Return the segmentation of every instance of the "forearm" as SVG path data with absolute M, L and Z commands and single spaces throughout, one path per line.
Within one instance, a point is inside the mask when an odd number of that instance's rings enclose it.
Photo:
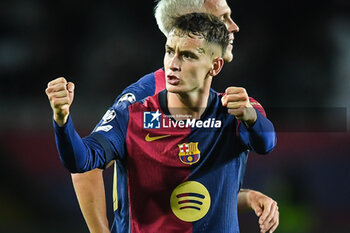
M 253 126 L 248 127 L 242 123 L 239 127 L 240 135 L 244 143 L 252 150 L 258 153 L 263 154 L 269 153 L 275 147 L 276 143 L 276 135 L 274 127 L 271 121 L 269 120 L 257 111 L 257 119 Z
M 241 189 L 238 195 L 238 211 L 253 210 L 259 218 L 259 224 L 261 232 L 268 232 L 272 233 L 277 227 L 279 223 L 279 214 L 277 202 L 272 199 L 264 194 L 257 191 L 245 189 Z
M 238 211 L 245 211 L 252 210 L 251 205 L 249 201 L 249 196 L 248 198 L 249 192 L 252 190 L 246 189 L 240 189 L 239 193 L 238 194 Z
M 57 147 L 59 154 L 61 160 L 64 166 L 72 173 L 80 172 L 84 172 L 96 168 L 102 168 L 104 164 L 105 160 L 103 150 L 100 146 L 91 139 L 82 139 L 74 129 L 74 125 L 70 117 L 66 124 L 62 127 L 58 126 L 54 121 L 54 128 L 56 140 Z
M 85 220 L 88 226 L 90 233 L 108 233 L 110 232 L 108 224 L 108 220 L 106 214 L 106 205 L 104 183 L 103 181 L 102 170 L 98 169 L 93 170 L 85 173 L 79 174 L 72 174 L 72 180 L 79 204 Z

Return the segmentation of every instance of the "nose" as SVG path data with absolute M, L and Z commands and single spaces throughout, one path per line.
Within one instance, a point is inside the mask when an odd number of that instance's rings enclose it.
M 233 18 L 229 18 L 227 25 L 228 30 L 231 34 L 231 32 L 237 33 L 235 32 L 239 32 L 239 26 L 231 19 Z
M 172 57 L 169 62 L 169 68 L 173 71 L 180 71 L 181 68 L 180 63 L 178 56 L 179 55 L 176 55 Z

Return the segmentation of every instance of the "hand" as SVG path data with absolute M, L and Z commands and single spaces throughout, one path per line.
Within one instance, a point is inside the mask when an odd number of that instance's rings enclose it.
M 228 108 L 229 113 L 245 123 L 246 125 L 250 126 L 254 124 L 257 118 L 257 114 L 255 110 L 251 104 L 249 100 L 249 97 L 245 89 L 240 87 L 228 87 L 225 92 L 225 94 L 222 98 L 222 104 Z
M 71 82 L 67 82 L 65 78 L 61 77 L 60 77 L 48 83 L 48 86 L 45 91 L 49 99 L 51 107 L 53 111 L 54 115 L 54 119 L 55 121 L 59 126 L 63 126 L 67 121 L 69 114 L 69 109 L 73 101 L 74 95 L 74 84 Z
M 267 232 L 271 233 L 274 232 L 279 224 L 279 214 L 277 202 L 272 199 L 269 197 L 259 192 L 251 190 L 247 193 L 247 200 L 250 206 L 254 211 L 259 218 L 260 232 L 263 233 Z

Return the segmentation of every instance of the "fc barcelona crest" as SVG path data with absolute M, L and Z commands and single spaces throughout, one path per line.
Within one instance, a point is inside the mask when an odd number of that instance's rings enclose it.
M 192 143 L 188 143 L 178 144 L 179 150 L 179 158 L 182 163 L 189 165 L 191 165 L 199 161 L 200 157 L 200 152 L 198 148 L 198 142 L 195 143 L 191 142 Z

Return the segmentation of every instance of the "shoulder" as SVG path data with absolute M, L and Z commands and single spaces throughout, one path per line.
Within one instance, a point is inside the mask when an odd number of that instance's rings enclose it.
M 220 93 L 212 89 L 210 89 L 209 100 L 210 105 L 209 106 L 209 111 L 217 112 L 215 113 L 218 114 L 222 114 L 226 115 L 228 112 L 227 113 L 227 108 L 222 105 L 222 101 L 221 100 L 224 95 L 224 93 Z
M 161 68 L 151 73 L 145 75 L 140 79 L 137 82 L 137 84 L 141 85 L 146 84 L 152 84 L 156 85 L 156 90 L 158 85 L 164 86 L 163 90 L 165 87 L 165 74 L 164 70 Z M 162 87 L 158 87 L 159 90 Z
M 159 99 L 159 93 L 156 94 L 152 96 L 149 96 L 141 100 L 129 105 L 129 111 L 135 112 L 136 111 L 151 111 L 156 110 L 160 108 Z
M 128 87 L 124 89 L 122 93 L 116 98 L 115 103 L 118 104 L 124 101 L 126 101 L 132 103 L 140 100 L 143 99 L 148 96 L 151 96 L 159 92 L 165 88 L 165 74 L 163 69 L 159 69 L 151 73 L 145 75 L 136 82 L 128 86 Z

